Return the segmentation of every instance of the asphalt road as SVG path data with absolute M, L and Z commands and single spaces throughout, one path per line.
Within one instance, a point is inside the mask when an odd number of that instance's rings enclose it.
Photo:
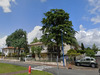
M 59 67 L 59 71 L 56 67 L 52 67 L 52 68 L 45 69 L 44 71 L 52 73 L 55 75 L 99 75 L 98 71 L 96 70 L 84 70 L 78 69 L 80 70 L 74 69 L 70 69 L 62 68 L 64 69 L 60 68 Z M 33 69 L 34 68 L 38 66 L 39 68 L 40 65 L 31 64 L 23 62 L 18 62 L 6 61 L 0 60 L 0 63 L 7 63 L 11 64 L 16 65 L 27 67 L 30 65 Z M 48 67 L 48 66 L 47 65 L 47 67 Z M 40 68 L 41 68 L 41 67 L 40 66 Z

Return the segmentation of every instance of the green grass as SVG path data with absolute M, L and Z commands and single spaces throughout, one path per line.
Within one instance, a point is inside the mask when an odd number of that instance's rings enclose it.
M 42 71 L 38 71 L 34 70 L 35 71 L 32 71 L 30 75 L 53 75 L 53 74 L 46 72 Z M 24 73 L 22 74 L 15 74 L 18 75 L 28 75 L 28 73 Z
M 2 63 L 0 63 L 0 74 L 3 73 L 4 73 L 17 72 L 18 71 L 27 70 L 27 68 L 26 67 L 22 67 L 14 65 Z
M 0 63 L 0 74 L 5 73 L 17 72 L 20 71 L 27 70 L 28 68 L 14 65 L 2 63 Z M 41 71 L 35 71 L 35 70 L 31 72 L 31 75 L 53 75 L 47 72 Z M 28 75 L 28 71 L 27 73 L 17 74 L 15 75 Z

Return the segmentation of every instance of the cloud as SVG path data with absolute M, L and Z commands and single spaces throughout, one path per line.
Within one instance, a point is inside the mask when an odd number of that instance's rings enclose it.
M 35 27 L 34 28 L 31 32 L 30 31 L 27 35 L 28 43 L 30 44 L 33 40 L 36 36 L 39 40 L 41 38 L 42 34 L 41 30 L 40 32 L 41 26 L 37 26 Z M 6 47 L 6 40 L 7 36 L 6 36 L 0 39 L 0 50 L 1 52 L 2 48 Z
M 28 40 L 28 43 L 31 43 L 36 36 L 39 40 L 41 38 L 42 34 L 43 33 L 39 30 L 43 27 L 39 26 L 38 26 L 34 27 L 34 29 L 30 32 L 29 32 L 27 36 Z
M 100 29 L 96 28 L 94 29 L 90 29 L 86 31 L 86 27 L 85 29 L 81 23 L 80 28 L 80 30 L 76 32 L 79 32 L 77 33 L 76 34 L 75 36 L 79 44 L 84 43 L 85 47 L 93 47 L 91 46 L 95 43 L 98 48 L 100 48 Z M 36 36 L 39 40 L 40 39 L 42 35 L 42 32 L 39 30 L 43 27 L 39 26 L 35 26 L 37 27 L 33 27 L 35 28 L 30 32 L 27 34 L 28 43 L 31 43 Z M 6 40 L 7 36 L 6 36 L 0 39 L 0 49 L 6 47 Z
M 85 29 L 82 24 L 81 24 L 79 28 L 80 28 L 80 31 L 84 31 Z
M 3 11 L 6 13 L 11 12 L 11 8 L 10 10 L 11 4 L 10 5 L 11 2 L 15 3 L 15 0 L 0 0 L 0 7 L 2 7 Z
M 100 0 L 88 0 L 90 8 L 89 10 L 90 14 L 95 15 L 92 17 L 91 18 L 90 20 L 95 24 L 100 23 L 100 15 L 99 17 L 100 13 Z
M 91 21 L 95 23 L 94 24 L 100 23 L 100 16 L 98 15 L 95 17 L 91 18 Z
M 77 34 L 76 32 L 76 36 L 75 36 L 79 44 L 84 43 L 85 47 L 93 47 L 91 46 L 95 43 L 99 49 L 100 47 L 100 29 L 96 28 L 97 29 L 92 29 L 85 31 L 87 30 L 81 30 L 81 27 L 84 29 L 82 25 L 80 25 L 80 32 L 79 30 Z
M 6 47 L 6 40 L 7 36 L 6 36 L 0 39 L 0 50 L 1 52 L 2 48 Z
M 42 2 L 46 2 L 48 0 L 39 0 Z

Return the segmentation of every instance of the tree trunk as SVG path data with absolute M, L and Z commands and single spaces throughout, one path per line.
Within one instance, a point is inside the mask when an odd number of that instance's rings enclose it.
M 52 61 L 52 51 L 51 53 L 51 63 Z
M 18 55 L 20 58 L 20 48 L 18 48 L 19 52 L 18 50 Z
M 15 54 L 15 49 L 17 48 L 14 48 L 14 52 Z

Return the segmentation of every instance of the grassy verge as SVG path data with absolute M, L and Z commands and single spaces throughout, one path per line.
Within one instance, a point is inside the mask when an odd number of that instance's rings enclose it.
M 22 67 L 14 65 L 2 63 L 0 63 L 0 73 L 7 73 L 20 71 L 24 70 L 28 70 L 27 69 L 26 67 Z
M 35 71 L 32 71 L 30 75 L 54 75 L 47 72 L 42 71 L 38 71 L 34 70 Z M 15 74 L 18 75 L 28 75 L 28 73 L 23 73 L 21 74 Z
M 14 65 L 2 63 L 0 63 L 0 74 L 5 73 L 9 73 L 21 71 L 29 69 L 28 68 Z M 35 71 L 35 70 L 31 72 L 31 75 L 52 75 L 52 74 L 42 71 Z M 28 75 L 28 71 L 27 73 L 17 74 L 15 75 Z

